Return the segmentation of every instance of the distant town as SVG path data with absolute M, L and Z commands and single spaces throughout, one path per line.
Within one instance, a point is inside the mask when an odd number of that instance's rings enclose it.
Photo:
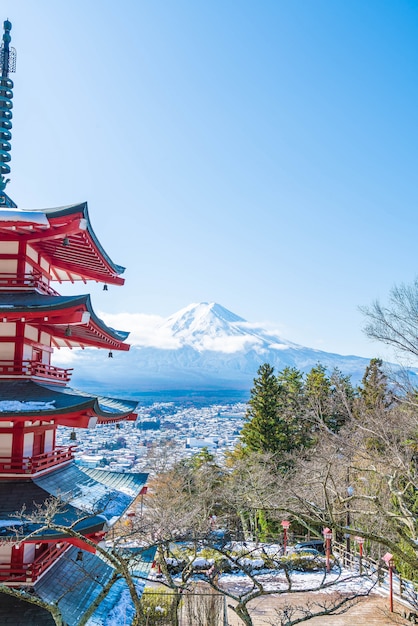
M 73 429 L 66 427 L 58 427 L 57 444 L 62 446 L 75 445 L 75 462 L 84 467 L 107 469 L 122 472 L 154 472 L 161 468 L 162 463 L 168 466 L 183 458 L 191 457 L 204 447 L 212 452 L 218 461 L 222 462 L 226 451 L 233 449 L 237 442 L 242 426 L 246 409 L 246 403 L 240 402 L 202 406 L 190 406 L 190 402 L 155 402 L 148 406 L 138 407 L 138 419 L 134 422 L 126 422 L 110 425 L 99 425 L 90 430 Z

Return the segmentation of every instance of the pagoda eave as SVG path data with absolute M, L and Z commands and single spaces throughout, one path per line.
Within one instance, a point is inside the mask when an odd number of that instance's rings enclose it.
M 119 415 L 115 414 L 106 415 L 100 414 L 93 410 L 90 414 L 82 414 L 60 415 L 59 420 L 55 420 L 56 425 L 78 428 L 82 428 L 86 429 L 94 427 L 96 424 L 109 424 L 118 423 L 126 420 L 130 421 L 134 421 L 138 418 L 136 413 L 131 413 Z
M 71 262 L 71 258 L 65 258 L 61 255 L 61 262 L 58 264 L 55 257 L 50 258 L 51 268 L 50 268 L 52 279 L 60 283 L 67 282 L 75 283 L 77 281 L 87 282 L 89 280 L 99 283 L 105 283 L 109 285 L 115 285 L 119 287 L 125 284 L 125 279 L 112 273 L 97 268 L 86 256 L 82 254 L 82 247 L 71 243 L 71 237 L 68 237 L 69 243 L 68 247 L 84 258 L 84 265 L 81 267 Z
M 50 260 L 51 268 L 50 268 L 52 279 L 60 283 L 67 282 L 73 283 L 77 281 L 87 282 L 89 280 L 95 281 L 99 283 L 105 283 L 109 285 L 114 285 L 121 286 L 125 284 L 125 279 L 97 267 L 90 259 L 86 257 L 85 251 L 81 245 L 77 246 L 71 242 L 71 237 L 69 237 L 68 249 L 71 249 L 71 253 L 75 253 L 78 257 L 84 258 L 84 263 L 82 267 L 74 265 L 71 261 L 70 251 L 67 255 L 56 253 L 54 257 L 52 251 L 47 255 L 51 254 Z M 61 262 L 58 264 L 56 260 L 59 255 Z
M 87 517 L 79 522 L 72 525 L 72 530 L 83 537 L 91 538 L 97 533 L 102 534 L 107 525 L 107 521 L 102 515 L 94 515 L 96 516 Z M 58 540 L 66 540 L 67 543 L 75 545 L 75 541 L 72 541 L 73 535 L 60 528 L 47 529 L 43 528 L 38 531 L 35 530 L 31 532 L 31 542 L 49 542 L 47 541 L 55 542 Z M 83 545 L 83 549 L 94 553 L 94 550 L 84 542 L 78 542 Z
M 102 416 L 98 417 L 97 423 L 100 424 L 109 424 L 116 423 L 124 421 L 136 421 L 138 417 L 138 413 L 131 413 L 124 416 L 116 417 L 109 417 L 105 418 Z
M 45 422 L 49 421 L 53 421 L 55 425 L 60 425 L 81 428 L 93 428 L 97 422 L 97 416 L 93 410 L 88 412 L 82 411 L 76 411 L 69 413 L 62 413 L 59 409 L 55 411 L 42 411 L 36 412 L 37 411 L 24 412 L 20 411 L 20 413 L 3 411 L 0 414 L 0 422 L 11 421 L 12 418 L 14 422 L 41 421 Z
M 90 335 L 89 330 L 92 329 L 86 328 L 83 334 L 74 330 L 73 334 L 69 337 L 65 335 L 65 332 L 51 334 L 52 345 L 58 349 L 65 348 L 73 349 L 74 348 L 105 348 L 117 351 L 130 351 L 130 344 L 126 344 L 105 336 L 99 337 L 94 334 Z
M 49 262 L 52 279 L 59 282 L 81 280 L 85 282 L 89 280 L 116 285 L 124 285 L 124 279 L 120 277 L 126 268 L 114 263 L 103 249 L 92 228 L 88 214 L 87 203 L 54 209 L 34 210 L 15 209 L 0 210 L 0 234 L 4 240 L 25 242 L 31 246 Z
M 111 328 L 104 323 L 94 312 L 89 295 L 75 296 L 54 296 L 37 293 L 32 290 L 15 293 L 8 291 L 0 291 L 0 322 L 24 322 L 36 325 L 50 334 L 56 347 L 102 347 L 125 351 L 129 350 L 129 345 L 124 343 L 129 333 Z
M 12 421 L 17 422 L 25 422 L 29 420 L 35 420 L 46 421 L 53 420 L 55 425 L 85 429 L 93 428 L 97 424 L 111 424 L 121 422 L 126 420 L 134 422 L 137 418 L 137 414 L 132 412 L 120 414 L 103 414 L 100 410 L 100 414 L 95 409 L 88 411 L 76 411 L 69 413 L 63 413 L 59 411 L 39 412 L 32 411 L 26 413 L 6 412 L 2 411 L 0 414 L 0 423 Z
M 54 423 L 74 427 L 87 428 L 93 426 L 99 420 L 103 423 L 113 423 L 127 418 L 133 419 L 137 405 L 136 401 L 117 400 L 112 398 L 91 396 L 89 394 L 66 387 L 42 384 L 29 380 L 0 380 L 0 421 L 50 421 Z

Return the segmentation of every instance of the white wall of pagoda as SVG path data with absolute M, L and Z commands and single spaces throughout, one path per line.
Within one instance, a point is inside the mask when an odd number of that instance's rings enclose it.
M 5 565 L 10 566 L 12 554 L 12 544 L 7 543 L 3 543 L 5 544 L 0 545 L 0 567 Z
M 25 543 L 24 546 L 23 562 L 28 564 L 33 562 L 35 557 L 36 548 L 34 543 Z
M 9 361 L 13 361 L 15 357 L 15 344 L 14 342 L 2 341 L 0 344 L 0 360 Z
M 44 281 L 49 284 L 50 280 L 50 265 L 47 259 L 39 254 L 34 248 L 23 241 L 10 241 L 8 242 L 2 242 L 0 257 L 0 275 L 4 274 L 22 278 L 25 275 L 37 274 L 41 273 Z
M 39 329 L 27 323 L 22 323 L 20 334 L 21 338 L 17 338 L 17 323 L 2 322 L 0 319 L 0 361 L 17 362 L 21 359 L 24 361 L 30 361 L 34 360 L 46 364 L 51 364 L 52 345 L 51 335 L 43 331 L 39 332 Z
M 23 442 L 23 457 L 30 457 L 33 455 L 34 445 L 34 432 L 33 431 L 24 433 Z
M 9 433 L 1 432 L 0 441 L 0 458 L 7 458 L 5 459 L 11 458 L 12 454 L 13 438 L 13 434 Z
M 0 361 L 9 361 L 13 362 L 15 355 L 15 341 L 10 341 L 10 339 L 15 339 L 16 335 L 16 324 L 14 323 L 2 322 L 0 319 Z
M 0 422 L 0 464 L 4 462 L 7 466 L 7 460 L 13 459 L 16 464 L 17 471 L 20 468 L 19 459 L 28 458 L 48 453 L 53 451 L 55 447 L 56 437 L 56 426 L 53 422 L 29 421 L 23 422 Z
M 13 322 L 1 322 L 0 320 L 0 337 L 15 337 L 16 335 L 16 324 Z
M 50 265 L 48 261 L 42 256 L 31 246 L 27 244 L 26 249 L 26 273 L 29 273 L 35 270 L 41 271 L 44 277 L 49 283 L 50 271 Z
M 18 242 L 8 242 L 3 241 L 1 246 L 0 263 L 0 274 L 7 274 L 16 275 L 18 267 Z
M 53 429 L 54 430 L 49 430 L 45 431 L 44 448 L 44 453 L 49 452 L 53 450 L 55 442 L 55 435 L 56 431 Z

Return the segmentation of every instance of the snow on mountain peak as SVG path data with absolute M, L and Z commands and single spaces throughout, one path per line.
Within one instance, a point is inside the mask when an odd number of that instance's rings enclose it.
M 268 362 L 279 370 L 286 366 L 306 371 L 320 362 L 331 371 L 335 367 L 360 379 L 369 360 L 352 356 L 344 357 L 307 348 L 282 339 L 279 332 L 270 328 L 265 324 L 250 323 L 216 303 L 203 302 L 191 304 L 167 318 L 139 313 L 109 314 L 101 313 L 101 317 L 110 325 L 117 328 L 129 328 L 132 348 L 128 353 L 116 354 L 109 368 L 109 362 L 97 350 L 71 351 L 71 365 L 75 367 L 74 385 L 89 382 L 96 384 L 111 383 L 122 389 L 137 389 L 146 387 L 164 389 L 249 388 L 260 364 Z M 59 351 L 55 358 L 57 365 L 66 351 Z M 65 361 L 66 368 L 70 363 Z
M 99 313 L 105 322 L 113 327 L 130 329 L 129 343 L 133 346 L 155 348 L 165 350 L 178 350 L 187 347 L 200 352 L 211 351 L 230 354 L 243 352 L 254 349 L 258 352 L 274 345 L 275 349 L 286 350 L 292 343 L 282 340 L 278 332 L 269 330 L 264 325 L 250 323 L 222 306 L 214 302 L 202 302 L 189 305 L 167 318 L 153 315 L 127 313 L 123 314 L 113 314 Z
M 199 351 L 206 350 L 211 350 L 223 352 L 236 352 L 248 346 L 248 342 L 260 343 L 241 326 L 246 324 L 245 320 L 215 302 L 210 303 L 204 302 L 191 304 L 167 318 L 160 326 L 160 330 L 169 333 L 183 345 L 188 345 Z
M 223 331 L 230 332 L 236 322 L 245 322 L 245 320 L 216 303 L 211 303 L 203 302 L 201 303 L 193 303 L 167 318 L 163 325 L 170 328 L 174 334 L 189 334 L 204 333 L 217 334 Z

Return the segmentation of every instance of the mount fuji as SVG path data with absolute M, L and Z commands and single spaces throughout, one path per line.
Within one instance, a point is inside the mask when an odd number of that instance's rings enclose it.
M 56 354 L 55 362 L 59 365 L 74 368 L 71 385 L 101 393 L 120 393 L 132 395 L 139 392 L 163 390 L 249 390 L 260 365 L 268 361 L 278 371 L 289 365 L 305 372 L 320 362 L 330 371 L 336 367 L 355 381 L 360 380 L 369 361 L 365 358 L 353 356 L 343 356 L 304 347 L 281 338 L 277 332 L 247 321 L 216 303 L 200 303 L 190 305 L 167 318 L 130 314 L 124 316 L 123 325 L 132 330 L 129 339 L 132 347 L 129 352 L 113 352 L 113 358 L 109 359 L 104 351 L 95 349 L 60 351 Z M 108 325 L 121 324 L 121 316 L 102 315 Z

